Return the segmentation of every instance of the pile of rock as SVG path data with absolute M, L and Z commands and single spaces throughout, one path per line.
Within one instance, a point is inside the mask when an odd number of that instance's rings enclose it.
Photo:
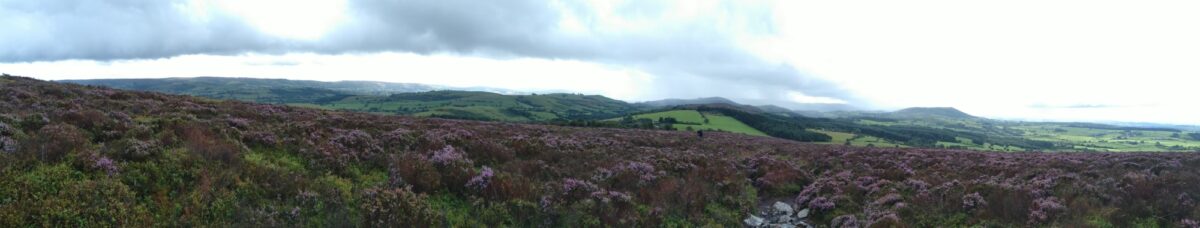
M 748 227 L 760 227 L 783 228 L 787 228 L 802 227 L 810 228 L 814 227 L 803 220 L 808 217 L 810 210 L 806 209 L 795 211 L 791 205 L 778 201 L 765 211 L 759 213 L 762 216 L 751 215 L 742 222 Z

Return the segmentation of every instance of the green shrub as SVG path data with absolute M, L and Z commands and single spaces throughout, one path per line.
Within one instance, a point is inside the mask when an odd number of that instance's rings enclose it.
M 408 188 L 399 188 L 387 189 L 371 188 L 362 192 L 359 206 L 363 213 L 362 225 L 370 227 L 432 227 L 440 224 L 441 215 L 435 212 L 427 202 L 426 196 L 413 192 Z

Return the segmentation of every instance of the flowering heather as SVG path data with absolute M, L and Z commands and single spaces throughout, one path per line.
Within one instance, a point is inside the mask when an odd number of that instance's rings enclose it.
M 16 141 L 8 136 L 0 136 L 0 152 L 11 153 L 15 152 L 17 150 L 18 146 Z
M 572 178 L 568 178 L 563 180 L 561 186 L 562 192 L 567 193 L 578 191 L 590 192 L 598 189 L 597 186 L 589 182 Z
M 987 204 L 986 200 L 978 193 L 972 193 L 963 196 L 962 201 L 963 208 L 966 210 L 974 209 L 980 207 L 986 206 Z
M 447 165 L 460 162 L 468 163 L 472 162 L 466 156 L 466 154 L 452 146 L 447 145 L 441 149 L 434 151 L 429 158 L 434 164 L 443 165 Z
M 830 227 L 851 228 L 856 228 L 860 227 L 859 222 L 854 215 L 844 215 L 834 218 L 830 223 Z
M 0 122 L 0 136 L 11 136 L 16 133 L 16 129 L 3 122 Z
M 1189 228 L 1200 228 L 1200 221 L 1195 220 L 1191 219 L 1184 219 L 1179 222 L 1180 227 Z
M 248 145 L 261 146 L 274 146 L 280 144 L 280 139 L 274 133 L 261 131 L 254 131 L 252 132 L 248 132 L 243 134 L 242 140 Z
M 1046 198 L 1039 198 L 1034 201 L 1034 206 L 1030 214 L 1030 222 L 1034 224 L 1045 222 L 1055 215 L 1059 212 L 1063 211 L 1066 207 L 1055 197 L 1048 197 Z
M 119 168 L 113 160 L 106 157 L 101 157 L 95 161 L 94 168 L 98 169 L 103 171 L 111 177 L 119 172 Z
M 622 192 L 616 191 L 603 190 L 599 190 L 591 193 L 591 197 L 592 197 L 604 203 L 609 203 L 615 201 L 622 202 L 626 202 L 632 199 L 629 195 Z
M 228 119 L 227 120 L 228 124 L 232 127 L 240 129 L 248 129 L 250 126 L 250 120 L 243 118 L 230 118 Z
M 808 206 L 813 209 L 821 211 L 827 211 L 832 209 L 836 207 L 836 205 L 833 200 L 829 199 L 825 197 L 818 197 L 809 202 Z
M 488 184 L 494 176 L 494 171 L 490 167 L 484 166 L 478 175 L 473 177 L 466 183 L 466 187 L 477 190 L 481 190 L 487 188 Z
M 1196 190 L 1200 188 L 1200 153 L 997 153 L 954 150 L 844 147 L 709 131 L 701 139 L 691 132 L 569 127 L 389 116 L 226 101 L 52 83 L 17 77 L 0 77 L 0 212 L 0 227 L 57 226 L 212 226 L 225 227 L 326 226 L 577 227 L 740 226 L 745 215 L 756 212 L 761 203 L 791 198 L 797 210 L 810 209 L 806 221 L 819 227 L 999 227 L 1162 226 L 1195 227 L 1200 218 Z

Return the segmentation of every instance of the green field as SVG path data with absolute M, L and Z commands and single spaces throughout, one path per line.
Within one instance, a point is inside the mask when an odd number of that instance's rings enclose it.
M 1200 147 L 1200 141 L 1185 138 L 1184 133 L 1179 132 L 1141 130 L 1134 130 L 1130 131 L 1073 127 L 1062 125 L 1038 124 L 1025 124 L 1014 128 L 1024 131 L 1024 136 L 1033 139 L 1074 145 L 1072 150 L 1116 152 L 1143 151 L 1177 151 Z
M 1029 150 L 1046 151 L 1088 151 L 1111 152 L 1160 151 L 1194 151 L 1200 149 L 1200 141 L 1189 137 L 1188 134 L 1192 132 L 1169 129 L 1105 129 L 1117 126 L 1092 127 L 1075 123 L 1035 122 L 1015 122 L 980 119 L 952 119 L 927 118 L 923 119 L 899 119 L 892 121 L 883 121 L 864 119 L 855 120 L 859 124 L 877 126 L 908 126 L 929 128 L 983 135 L 993 139 L 1003 137 L 1054 143 L 1054 148 L 1032 149 L 986 141 L 981 143 L 962 137 L 956 137 L 955 141 L 940 140 L 936 143 L 936 147 L 990 151 L 1025 151 Z
M 865 147 L 869 146 L 876 147 L 893 147 L 908 148 L 909 146 L 887 141 L 887 140 L 871 136 L 863 135 L 858 135 L 851 133 L 833 131 L 812 129 L 811 131 L 828 135 L 832 137 L 831 142 L 823 142 L 820 144 L 831 144 L 846 145 L 847 140 L 851 146 L 856 146 Z
M 832 140 L 829 142 L 825 142 L 828 144 L 843 144 L 850 139 L 854 138 L 855 134 L 849 133 L 832 131 L 818 130 L 811 130 L 811 131 L 828 135 L 832 137 Z
M 644 119 L 657 120 L 660 118 L 674 118 L 679 122 L 671 126 L 677 130 L 685 130 L 689 129 L 696 130 L 717 130 L 759 136 L 768 136 L 765 133 L 753 128 L 738 120 L 731 117 L 713 113 L 702 113 L 695 110 L 673 110 L 669 111 L 642 114 L 633 116 L 634 119 Z

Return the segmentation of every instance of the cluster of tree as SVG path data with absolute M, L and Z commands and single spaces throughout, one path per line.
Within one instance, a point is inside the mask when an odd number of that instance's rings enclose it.
M 587 127 L 616 128 L 643 129 L 671 130 L 675 130 L 672 124 L 674 123 L 674 118 L 669 118 L 672 120 L 661 118 L 657 121 L 646 118 L 642 118 L 636 119 L 631 116 L 627 116 L 618 121 L 592 120 L 569 119 L 561 118 L 546 122 L 555 125 L 564 126 Z

